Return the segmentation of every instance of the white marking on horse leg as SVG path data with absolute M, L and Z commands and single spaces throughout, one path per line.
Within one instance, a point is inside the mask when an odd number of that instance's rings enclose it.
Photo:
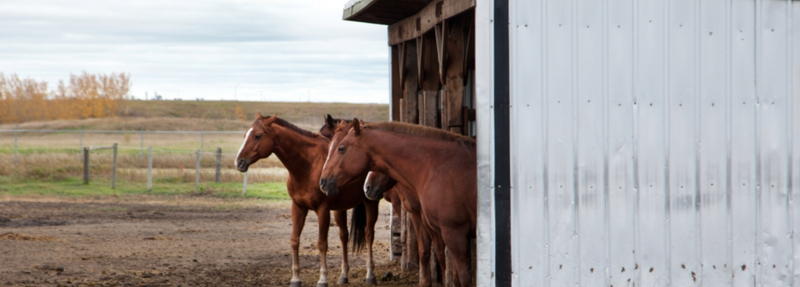
M 343 256 L 342 264 L 341 266 L 342 272 L 340 276 L 340 281 L 341 279 L 342 278 L 348 278 L 349 269 L 349 265 L 347 261 L 346 261 Z M 347 252 L 346 250 L 343 252 Z
M 301 282 L 300 275 L 299 254 L 298 249 L 292 248 L 292 277 L 290 281 L 291 282 Z
M 368 250 L 367 269 L 366 278 L 369 282 L 369 280 L 375 278 L 375 276 L 373 272 L 374 269 L 373 254 L 371 246 L 373 244 L 368 244 L 370 245 Z
M 238 160 L 240 156 L 242 151 L 246 144 L 250 134 L 252 132 L 253 128 L 251 127 L 246 133 L 244 140 L 239 150 L 235 159 L 234 165 L 235 167 L 238 166 Z
M 318 282 L 318 284 L 327 284 L 327 277 L 328 271 L 327 266 L 326 251 L 321 251 L 320 254 L 320 278 Z
M 367 187 L 370 181 L 370 179 L 373 174 L 373 172 L 372 171 L 368 172 L 368 173 L 364 183 L 363 189 L 366 194 L 367 190 L 368 192 Z

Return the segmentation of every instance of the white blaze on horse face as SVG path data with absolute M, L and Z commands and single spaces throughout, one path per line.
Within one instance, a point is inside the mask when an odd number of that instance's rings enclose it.
M 327 156 L 326 161 L 323 166 L 323 172 L 326 168 L 327 164 L 330 159 L 331 158 L 334 145 L 335 141 L 331 141 L 330 148 L 329 146 L 329 151 Z
M 246 133 L 243 143 L 239 150 L 235 159 L 234 166 L 238 166 L 238 160 L 241 154 L 241 153 L 245 146 L 249 137 L 250 133 L 252 132 L 253 128 L 251 127 Z
M 367 187 L 370 181 L 370 179 L 373 174 L 373 172 L 369 171 L 364 184 L 363 189 L 366 194 L 367 190 L 368 192 Z

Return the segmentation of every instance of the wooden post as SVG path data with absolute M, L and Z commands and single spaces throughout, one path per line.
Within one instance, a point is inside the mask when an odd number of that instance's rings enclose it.
M 459 18 L 455 18 L 450 20 L 449 24 L 445 27 L 444 40 L 446 43 L 444 47 L 447 60 L 444 63 L 445 92 L 442 96 L 442 127 L 449 131 L 464 134 L 467 132 L 467 121 L 462 116 L 462 112 L 464 93 L 464 78 L 465 74 L 464 67 L 465 59 L 464 55 L 465 51 L 465 37 L 464 27 L 463 20 Z
M 117 162 L 117 157 L 118 145 L 119 144 L 115 143 L 113 145 L 113 160 L 112 173 L 112 177 L 111 188 L 114 189 L 115 189 L 116 176 Z
M 198 151 L 196 151 L 196 181 L 195 192 L 199 192 L 199 188 L 200 170 L 200 159 L 201 153 L 198 149 Z
M 18 123 L 15 128 L 14 135 L 14 166 L 16 167 L 18 164 L 18 147 L 17 143 L 18 137 Z
M 245 196 L 247 192 L 247 172 L 244 172 L 243 187 L 243 191 L 242 195 Z
M 216 162 L 215 181 L 216 183 L 220 183 L 221 181 L 221 160 L 222 152 L 221 148 L 217 148 L 216 155 Z
M 418 106 L 417 101 L 419 85 L 418 83 L 417 51 L 415 41 L 409 41 L 404 43 L 406 56 L 405 57 L 404 82 L 403 89 L 404 87 L 404 96 L 405 122 L 412 123 L 418 123 Z
M 148 147 L 148 163 L 147 180 L 147 184 L 148 192 L 152 191 L 153 184 L 152 177 L 152 166 L 153 156 L 152 147 Z
M 83 156 L 84 174 L 83 176 L 84 180 L 84 184 L 88 184 L 89 182 L 89 149 L 87 148 L 83 148 Z

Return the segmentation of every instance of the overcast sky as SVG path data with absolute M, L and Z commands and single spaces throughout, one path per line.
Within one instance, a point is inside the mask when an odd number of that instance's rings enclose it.
M 47 81 L 53 89 L 61 78 L 67 82 L 70 74 L 125 72 L 131 73 L 132 88 L 130 94 L 139 99 L 157 92 L 167 98 L 228 100 L 302 101 L 331 102 L 388 102 L 388 55 L 386 26 L 346 21 L 341 20 L 345 0 L 208 0 L 176 1 L 2 0 L 0 4 L 0 73 Z

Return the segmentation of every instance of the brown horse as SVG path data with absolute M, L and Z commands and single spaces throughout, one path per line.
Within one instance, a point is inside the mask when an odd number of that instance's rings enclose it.
M 396 181 L 382 173 L 370 171 L 367 176 L 364 185 L 364 191 L 367 198 L 371 200 L 380 200 L 382 197 L 391 203 L 394 213 L 400 215 L 400 209 L 402 205 L 409 212 L 414 229 L 418 231 L 417 238 L 417 243 L 419 255 L 420 279 L 420 286 L 431 286 L 429 265 L 430 249 L 431 244 L 429 228 L 423 225 L 420 216 L 419 203 L 417 199 L 410 201 L 406 201 L 402 192 L 399 191 L 400 187 L 396 185 Z M 343 119 L 333 118 L 329 113 L 325 118 L 325 124 L 320 128 L 319 134 L 331 140 L 337 128 L 346 125 L 353 121 Z M 436 242 L 437 260 L 442 269 L 445 269 L 444 250 L 444 246 L 440 237 L 436 236 Z
M 327 286 L 327 263 L 326 259 L 328 230 L 330 225 L 330 211 L 334 210 L 334 218 L 339 228 L 339 236 L 343 246 L 342 263 L 342 271 L 338 284 L 346 284 L 348 280 L 347 274 L 349 270 L 347 255 L 347 245 L 348 239 L 346 210 L 356 207 L 353 213 L 353 225 L 351 229 L 354 250 L 361 249 L 366 241 L 368 252 L 367 284 L 376 284 L 373 269 L 372 245 L 374 237 L 374 228 L 378 214 L 378 202 L 367 200 L 360 191 L 366 172 L 361 177 L 362 182 L 341 186 L 342 193 L 325 195 L 321 192 L 317 183 L 328 152 L 329 140 L 318 134 L 301 129 L 276 116 L 264 117 L 259 113 L 245 136 L 244 141 L 235 160 L 238 171 L 245 172 L 251 164 L 274 153 L 287 169 L 289 173 L 286 186 L 292 202 L 291 213 L 293 226 L 291 238 L 292 256 L 292 278 L 289 286 L 300 286 L 299 241 L 308 211 L 312 210 L 317 214 L 319 227 L 318 247 L 320 252 L 320 277 L 317 286 L 322 287 Z
M 430 227 L 426 225 L 422 219 L 422 213 L 419 201 L 415 193 L 409 191 L 400 186 L 396 185 L 397 182 L 387 175 L 377 172 L 369 172 L 366 179 L 364 187 L 364 191 L 367 198 L 372 200 L 376 200 L 386 196 L 394 197 L 401 202 L 404 209 L 407 210 L 414 228 L 417 232 L 417 243 L 419 256 L 420 270 L 420 286 L 431 286 L 429 265 L 430 261 L 430 251 L 432 242 L 440 268 L 439 275 L 442 270 L 446 270 L 445 247 L 440 235 L 431 231 Z M 441 282 L 441 278 L 437 278 Z
M 381 172 L 396 180 L 401 186 L 418 197 L 423 223 L 430 227 L 432 232 L 440 235 L 450 252 L 454 269 L 458 275 L 454 277 L 454 283 L 463 286 L 471 284 L 469 239 L 475 236 L 477 212 L 477 174 L 475 141 L 467 137 L 432 128 L 402 123 L 376 123 L 363 125 L 355 118 L 351 123 L 337 130 L 330 147 L 327 160 L 320 179 L 320 188 L 325 192 L 330 193 L 361 180 L 359 175 L 368 170 Z

